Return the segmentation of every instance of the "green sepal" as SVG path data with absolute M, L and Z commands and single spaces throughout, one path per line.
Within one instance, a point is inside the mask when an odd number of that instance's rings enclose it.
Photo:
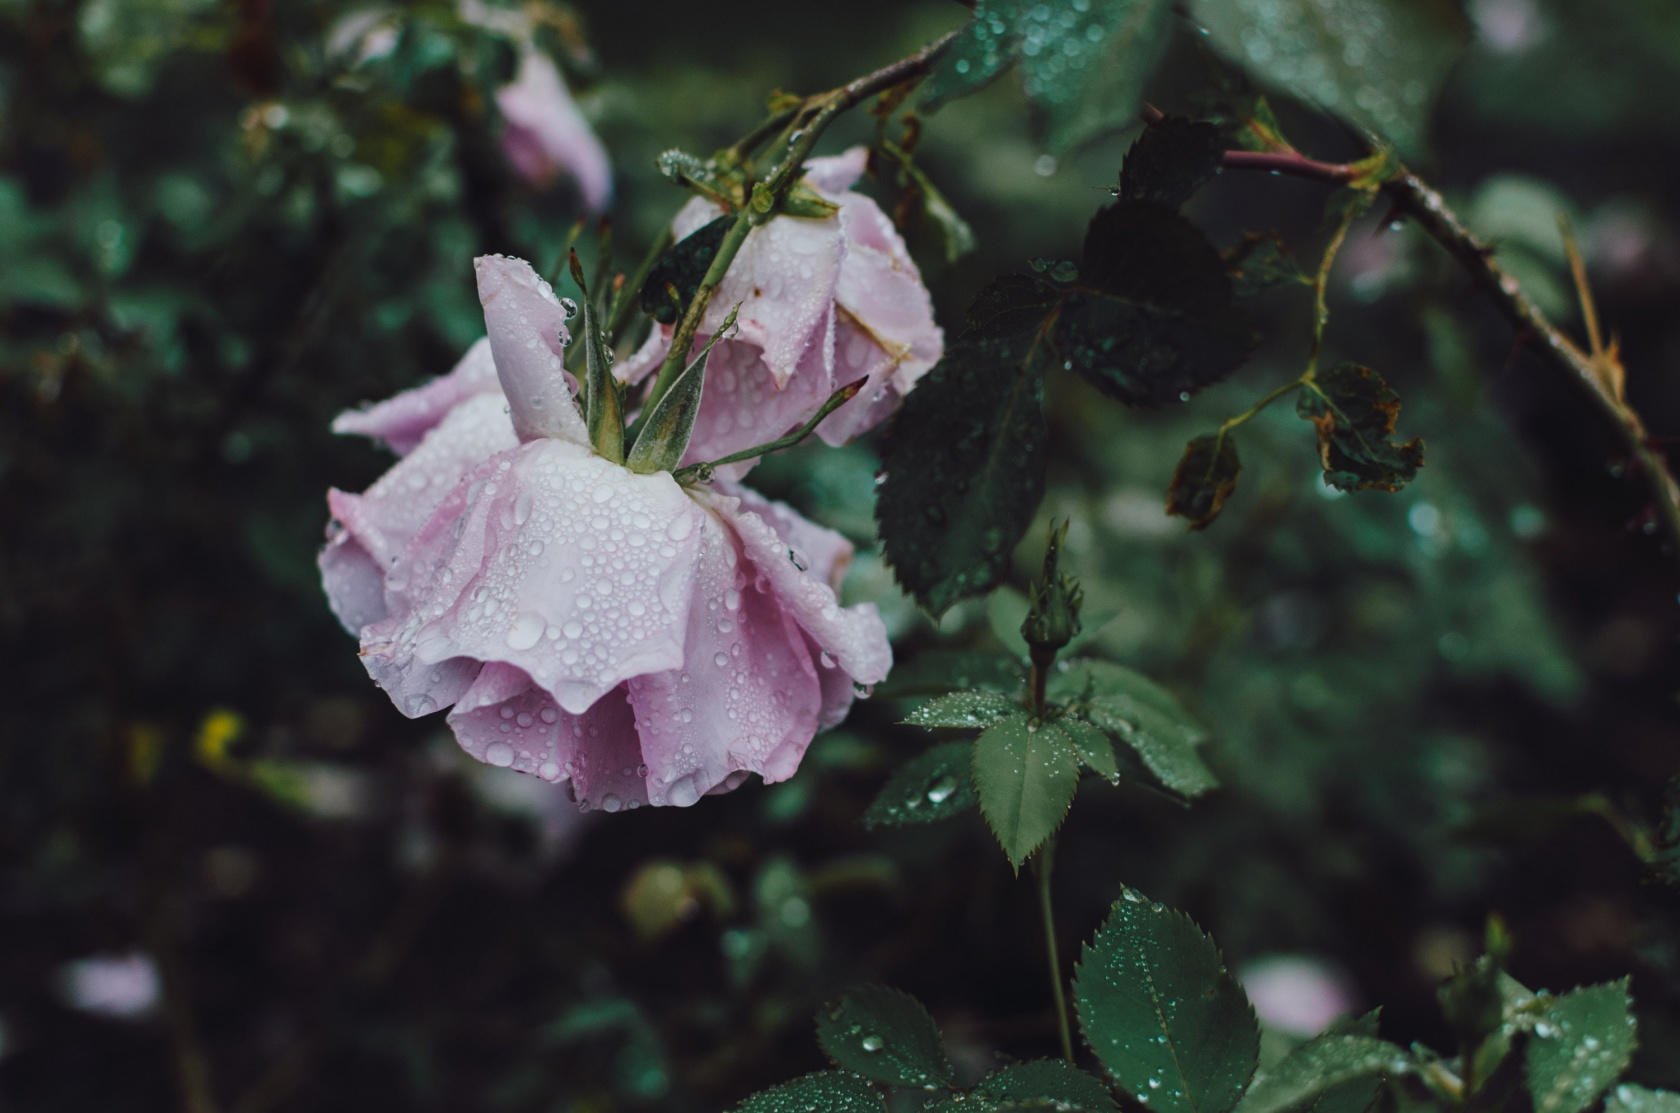
M 574 250 L 569 256 L 570 273 L 583 295 L 581 299 L 585 354 L 585 417 L 590 440 L 597 454 L 615 463 L 625 463 L 625 429 L 623 405 L 618 384 L 611 373 L 609 347 L 601 332 L 599 315 L 592 303 L 579 258 Z
M 653 406 L 645 419 L 625 462 L 629 470 L 642 474 L 676 470 L 686 452 L 700 405 L 707 359 L 714 345 L 733 330 L 738 305 L 709 339 L 704 347 Z

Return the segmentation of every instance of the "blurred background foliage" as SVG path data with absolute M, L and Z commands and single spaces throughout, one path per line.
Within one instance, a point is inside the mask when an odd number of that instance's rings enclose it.
M 0 0 L 0 639 L 13 676 L 0 753 L 0 1097 L 25 1109 L 711 1110 L 817 1064 L 809 1011 L 845 983 L 889 980 L 928 1001 L 968 1071 L 1053 1048 L 1035 912 L 974 817 L 922 831 L 865 833 L 858 816 L 893 767 L 927 743 L 882 696 L 816 743 L 795 780 L 675 809 L 586 821 L 542 784 L 474 765 L 435 720 L 404 721 L 368 681 L 320 597 L 314 566 L 327 486 L 360 487 L 386 466 L 378 450 L 328 435 L 332 414 L 442 372 L 481 328 L 468 261 L 493 250 L 553 265 L 578 207 L 566 191 L 533 192 L 500 161 L 492 91 L 514 72 L 511 44 L 432 0 L 392 9 L 393 49 L 364 58 L 345 5 L 312 0 Z M 1299 369 L 1311 312 L 1302 289 L 1271 291 L 1252 305 L 1274 339 L 1236 379 L 1168 412 L 1129 412 L 1065 382 L 1054 396 L 1050 512 L 1072 519 L 1066 559 L 1085 584 L 1090 647 L 1166 681 L 1211 725 L 1225 792 L 1188 810 L 1125 788 L 1086 792 L 1063 837 L 1058 879 L 1064 947 L 1088 935 L 1122 880 L 1197 915 L 1238 967 L 1270 955 L 1307 955 L 1342 973 L 1358 1008 L 1384 1004 L 1386 1035 L 1436 1042 L 1433 984 L 1473 951 L 1488 913 L 1511 922 L 1519 978 L 1557 988 L 1632 972 L 1646 1040 L 1635 1078 L 1680 1085 L 1680 954 L 1676 894 L 1645 869 L 1676 760 L 1674 560 L 1648 534 L 1642 490 L 1571 386 L 1516 339 L 1432 244 L 1376 212 L 1351 235 L 1331 285 L 1330 355 L 1375 364 L 1405 398 L 1402 430 L 1428 439 L 1428 466 L 1404 493 L 1334 496 L 1320 484 L 1307 426 L 1282 406 L 1243 430 L 1244 487 L 1206 535 L 1164 517 L 1161 498 L 1182 444 Z M 1680 432 L 1679 18 L 1663 0 L 1471 0 L 1475 36 L 1433 114 L 1425 169 L 1550 311 L 1574 316 L 1555 216 L 1570 215 L 1650 428 Z M 955 3 L 861 0 L 832 11 L 752 0 L 717 11 L 647 0 L 556 9 L 549 40 L 615 162 L 617 242 L 626 270 L 683 198 L 652 169 L 659 150 L 720 147 L 755 124 L 771 89 L 816 90 L 895 58 L 967 17 Z M 1118 133 L 1057 164 L 1034 143 L 1017 87 L 1006 81 L 929 117 L 917 160 L 978 233 L 978 254 L 951 265 L 930 227 L 907 227 L 948 329 L 983 282 L 1033 256 L 1071 256 L 1131 137 Z M 754 479 L 861 542 L 850 594 L 883 601 L 904 663 L 930 650 L 1009 645 L 1023 605 L 1015 591 L 957 608 L 936 631 L 900 597 L 870 547 L 873 455 L 865 445 L 788 453 Z M 1190 207 L 1219 243 L 1272 227 L 1308 262 L 1320 248 L 1323 189 L 1300 181 L 1225 175 Z M 1180 112 L 1231 79 L 1191 32 L 1179 32 L 1148 96 Z M 1324 117 L 1283 104 L 1290 137 L 1324 158 L 1358 153 Z M 839 126 L 828 149 L 873 134 L 867 117 Z M 1023 584 L 1037 558 L 1035 530 L 1015 571 Z

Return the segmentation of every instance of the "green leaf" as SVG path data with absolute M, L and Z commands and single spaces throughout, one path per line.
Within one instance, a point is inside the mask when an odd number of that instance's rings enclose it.
M 1053 676 L 1047 689 L 1052 699 L 1070 704 L 1070 715 L 1084 718 L 1118 738 L 1134 752 L 1147 770 L 1170 790 L 1190 799 L 1219 784 L 1195 751 L 1207 739 L 1207 733 L 1171 693 L 1142 674 L 1110 662 L 1082 659 L 1067 664 Z
M 911 995 L 878 984 L 851 988 L 837 1001 L 821 1009 L 816 1019 L 818 1045 L 836 1064 L 878 1083 L 919 1088 L 938 1084 L 951 1085 L 953 1074 L 936 1025 L 924 1006 Z
M 754 1095 L 735 1108 L 734 1113 L 809 1113 L 814 1109 L 826 1113 L 885 1113 L 886 1107 L 883 1096 L 863 1078 L 845 1071 L 825 1071 L 811 1074 Z
M 966 739 L 936 745 L 905 764 L 891 777 L 864 814 L 865 827 L 902 826 L 936 822 L 964 812 L 977 803 L 971 772 L 973 743 Z
M 1087 1043 L 1118 1086 L 1159 1113 L 1225 1113 L 1235 1104 L 1256 1068 L 1260 1032 L 1251 1006 L 1225 968 L 1215 944 L 1186 916 L 1127 888 L 1094 938 L 1084 947 L 1075 974 L 1074 994 L 1079 1023 Z
M 1042 497 L 1045 475 L 1046 431 L 1043 410 L 1043 365 L 1032 357 L 1033 335 L 998 325 L 995 316 L 977 324 L 971 308 L 971 326 L 909 396 L 886 432 L 882 446 L 883 478 L 875 509 L 886 556 L 900 584 L 935 618 L 959 599 L 988 591 L 1004 577 L 1012 549 L 1027 529 Z M 997 315 L 1034 316 L 1017 299 L 999 297 Z M 1039 304 L 1035 314 L 1040 321 L 1050 306 Z
M 642 309 L 660 323 L 673 325 L 694 296 L 724 237 L 736 218 L 734 214 L 725 214 L 711 221 L 672 246 L 656 262 L 641 290 L 640 299 Z
M 1071 715 L 1058 720 L 1058 726 L 1070 737 L 1081 764 L 1112 783 L 1117 783 L 1121 778 L 1113 742 L 1103 730 L 1088 722 Z
M 973 750 L 973 774 L 982 812 L 1016 870 L 1057 829 L 1067 813 L 1078 784 L 1078 760 L 1070 738 L 1052 723 L 1041 722 L 1022 712 L 989 726 L 976 740 Z
M 910 713 L 904 720 L 906 724 L 931 728 L 979 729 L 1008 716 L 1018 714 L 1023 710 L 1020 702 L 995 693 L 981 691 L 952 692 L 923 704 Z
M 625 461 L 625 436 L 624 417 L 618 385 L 610 370 L 610 346 L 601 331 L 601 322 L 590 297 L 580 261 L 574 250 L 569 257 L 570 272 L 582 295 L 582 327 L 584 335 L 586 423 L 591 443 L 598 454 L 616 463 Z
M 1018 61 L 1024 88 L 1048 147 L 1060 153 L 1108 131 L 1124 127 L 1135 119 L 1145 83 L 1164 53 L 1171 28 L 1171 0 L 1108 0 L 1082 4 L 1061 0 L 977 0 L 972 17 L 922 87 L 922 103 L 927 110 L 980 89 Z
M 648 412 L 625 461 L 626 468 L 641 474 L 675 470 L 686 452 L 701 402 L 706 366 L 710 352 L 717 342 L 732 333 L 736 315 L 733 309 L 704 347 Z
M 1152 201 L 1174 208 L 1181 206 L 1195 191 L 1219 173 L 1226 144 L 1222 130 L 1214 125 L 1178 117 L 1168 117 L 1145 128 L 1126 154 L 1119 180 L 1119 196 L 1127 199 Z
M 1264 83 L 1282 89 L 1371 130 L 1397 145 L 1408 156 L 1421 152 L 1430 109 L 1449 69 L 1468 40 L 1468 28 L 1457 4 L 1449 0 L 1191 0 L 1191 16 L 1207 30 L 1215 47 Z
M 1575 990 L 1559 998 L 1545 1017 L 1535 1024 L 1527 1052 L 1526 1075 L 1535 1113 L 1581 1113 L 1622 1074 L 1631 1058 L 1636 1039 L 1627 979 Z
M 1048 1101 L 1057 1109 L 1075 1109 L 1090 1113 L 1118 1113 L 1118 1107 L 1101 1080 L 1060 1059 L 1043 1059 L 1010 1065 L 985 1078 L 974 1087 L 970 1097 L 997 1103 Z
M 1325 484 L 1346 491 L 1373 489 L 1397 491 L 1411 480 L 1422 465 L 1424 449 L 1420 438 L 1397 444 L 1391 439 L 1401 407 L 1399 397 L 1375 370 L 1346 361 L 1304 383 L 1297 401 L 1297 413 L 1315 425 Z
M 1662 1090 L 1653 1090 L 1632 1084 L 1623 1084 L 1617 1086 L 1605 1103 L 1604 1113 L 1680 1113 L 1680 1093 Z
M 1100 698 L 1141 703 L 1177 721 L 1190 744 L 1198 745 L 1206 740 L 1206 732 L 1189 714 L 1171 692 L 1140 672 L 1112 662 L 1091 658 L 1077 658 L 1060 664 L 1050 678 L 1047 689 L 1050 698 L 1059 702 L 1079 701 Z
M 1332 1089 L 1373 1079 L 1372 1098 L 1382 1082 L 1412 1069 L 1412 1060 L 1399 1046 L 1366 1035 L 1338 1034 L 1322 1036 L 1296 1049 L 1276 1065 L 1258 1075 L 1238 1105 L 1235 1113 L 1284 1113 L 1330 1097 Z
M 901 665 L 896 663 L 887 680 L 875 686 L 874 697 L 878 700 L 940 694 L 953 689 L 979 689 L 1018 696 L 1022 691 L 1026 665 L 1015 656 L 991 651 L 934 649 L 922 652 Z
M 1087 229 L 1077 283 L 1062 297 L 1053 338 L 1052 355 L 1115 398 L 1132 405 L 1157 405 L 1178 400 L 1229 375 L 1247 356 L 1255 338 L 1233 309 L 1231 285 L 1223 259 L 1197 228 L 1173 210 L 1151 201 L 1123 200 L 1099 210 Z
M 1277 232 L 1248 232 L 1223 255 L 1237 297 L 1248 297 L 1279 285 L 1313 285 L 1313 278 L 1302 271 Z
M 1166 499 L 1166 514 L 1187 518 L 1192 529 L 1204 529 L 1217 518 L 1235 488 L 1240 470 L 1240 462 L 1233 437 L 1223 430 L 1214 434 L 1199 436 L 1189 442 L 1171 478 Z

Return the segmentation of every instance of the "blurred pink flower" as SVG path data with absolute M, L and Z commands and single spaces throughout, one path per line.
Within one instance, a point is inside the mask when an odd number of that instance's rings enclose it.
M 872 604 L 842 609 L 834 592 L 852 552 L 844 538 L 731 483 L 684 488 L 669 473 L 637 474 L 594 453 L 562 366 L 567 315 L 546 283 L 523 261 L 487 256 L 476 263 L 488 333 L 446 377 L 336 421 L 335 428 L 381 438 L 403 457 L 364 494 L 328 493 L 334 522 L 319 562 L 334 614 L 360 639 L 363 664 L 404 714 L 414 717 L 447 707 L 457 742 L 479 760 L 568 784 L 580 804 L 612 811 L 645 803 L 687 805 L 706 792 L 731 790 L 754 771 L 770 782 L 791 776 L 815 732 L 843 719 L 857 688 L 883 679 L 892 661 L 883 625 Z
M 1238 977 L 1260 1020 L 1269 1027 L 1293 1036 L 1307 1038 L 1321 1033 L 1335 1020 L 1353 1012 L 1356 1006 L 1354 992 L 1345 975 L 1328 962 L 1311 956 L 1295 955 L 1269 955 L 1252 960 L 1238 970 Z
M 704 399 L 689 450 L 691 462 L 713 459 L 775 439 L 812 417 L 834 390 L 862 378 L 869 380 L 857 396 L 830 415 L 817 431 L 830 444 L 841 444 L 887 418 L 904 394 L 942 355 L 944 336 L 933 320 L 931 300 L 901 237 L 873 200 L 849 188 L 863 172 L 867 150 L 859 146 L 835 157 L 810 160 L 804 182 L 840 208 L 827 218 L 778 217 L 750 233 L 703 317 L 695 342 L 697 351 L 739 302 L 738 332 L 712 350 Z M 638 383 L 658 367 L 669 348 L 672 326 L 657 326 L 643 347 L 616 370 L 622 381 Z M 711 201 L 695 197 L 674 217 L 673 234 L 680 240 L 716 218 L 723 210 Z M 743 462 L 724 473 L 739 478 L 752 464 Z
M 503 153 L 514 170 L 531 186 L 547 190 L 563 175 L 574 180 L 585 208 L 592 213 L 604 212 L 611 200 L 612 176 L 606 152 L 573 100 L 556 65 L 548 55 L 532 47 L 523 48 L 515 81 L 497 90 L 496 101 L 506 123 L 501 142 Z

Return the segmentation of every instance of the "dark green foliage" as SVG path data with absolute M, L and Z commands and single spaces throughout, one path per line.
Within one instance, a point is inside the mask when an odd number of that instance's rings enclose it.
M 1071 740 L 1081 765 L 1112 783 L 1120 780 L 1120 772 L 1113 742 L 1105 732 L 1094 724 L 1070 714 L 1059 720 L 1058 725 Z
M 734 1113 L 809 1113 L 814 1109 L 827 1113 L 884 1113 L 887 1107 L 882 1095 L 862 1077 L 845 1071 L 824 1071 L 804 1076 L 755 1095 L 736 1107 Z
M 903 765 L 887 782 L 863 816 L 864 824 L 871 828 L 936 822 L 964 812 L 978 803 L 971 775 L 972 743 L 965 740 L 936 745 Z
M 1423 462 L 1423 443 L 1419 438 L 1397 443 L 1392 439 L 1401 407 L 1399 397 L 1376 370 L 1346 361 L 1304 383 L 1297 400 L 1297 413 L 1312 422 L 1317 433 L 1320 459 L 1326 484 L 1345 491 L 1373 489 L 1395 492 L 1410 482 Z
M 1222 130 L 1215 125 L 1179 117 L 1168 117 L 1146 127 L 1128 151 L 1119 177 L 1118 194 L 1123 199 L 1151 201 L 1174 208 L 1181 206 L 1198 189 L 1219 173 L 1222 156 L 1227 145 Z
M 998 694 L 981 691 L 949 693 L 919 706 L 904 720 L 908 724 L 931 728 L 979 729 L 1005 717 L 1020 713 L 1022 708 L 1019 702 Z
M 695 294 L 720 244 L 735 218 L 733 214 L 725 214 L 709 222 L 669 248 L 659 259 L 649 273 L 640 295 L 642 310 L 663 324 L 675 324 Z
M 1410 156 L 1422 153 L 1425 126 L 1436 94 L 1469 34 L 1459 6 L 1449 0 L 1194 0 L 1191 16 L 1209 31 L 1214 45 L 1266 84 L 1280 88 L 1376 132 Z
M 1051 1102 L 1054 1108 L 1071 1108 L 1087 1113 L 1118 1113 L 1118 1107 L 1104 1084 L 1097 1078 L 1060 1059 L 1041 1059 L 1004 1067 L 978 1083 L 968 1097 L 968 1108 L 984 1111 L 1008 1102 Z
M 1162 1113 L 1224 1113 L 1236 1104 L 1256 1067 L 1260 1034 L 1251 1006 L 1228 972 L 1214 943 L 1187 917 L 1128 888 L 1082 953 L 1075 976 L 1074 994 L 1080 1027 L 1090 1047 L 1118 1087 Z
M 929 649 L 902 663 L 896 663 L 887 680 L 876 686 L 874 694 L 877 699 L 897 699 L 940 694 L 959 689 L 978 690 L 1017 696 L 1022 692 L 1025 664 L 1009 654 L 980 650 Z
M 817 1039 L 825 1053 L 838 1065 L 882 1084 L 920 1088 L 952 1083 L 952 1070 L 935 1023 L 920 1002 L 907 994 L 881 985 L 855 987 L 821 1010 L 816 1019 Z
M 1204 529 L 1216 519 L 1235 488 L 1240 470 L 1240 463 L 1233 436 L 1223 431 L 1214 434 L 1199 436 L 1189 442 L 1171 478 L 1166 499 L 1166 512 L 1171 515 L 1185 517 L 1193 529 Z
M 1196 752 L 1208 735 L 1171 694 L 1138 672 L 1107 662 L 1080 659 L 1067 665 L 1052 678 L 1049 690 L 1052 699 L 1067 701 L 1069 717 L 1087 720 L 1127 747 L 1155 779 L 1172 792 L 1190 799 L 1217 787 L 1218 781 Z
M 1247 297 L 1280 285 L 1312 285 L 1312 278 L 1303 272 L 1278 234 L 1249 232 L 1223 254 L 1236 296 Z
M 1011 863 L 1017 869 L 1053 834 L 1067 814 L 1078 784 L 1078 757 L 1071 741 L 1055 722 L 1038 720 L 1023 712 L 995 723 L 982 732 L 973 746 L 973 775 L 981 810 Z
M 1650 1089 L 1630 1083 L 1617 1085 L 1605 1102 L 1605 1113 L 1680 1113 L 1680 1093 Z
M 1042 496 L 1045 464 L 1042 365 L 1032 356 L 1032 341 L 1018 333 L 989 334 L 972 327 L 912 392 L 888 430 L 881 449 L 885 476 L 875 509 L 886 554 L 900 583 L 935 617 L 959 599 L 985 591 L 1002 579 L 1013 547 L 1028 526 Z
M 1259 1074 L 1238 1105 L 1235 1113 L 1285 1113 L 1305 1107 L 1324 1113 L 1361 1113 L 1375 1096 L 1377 1087 L 1414 1069 L 1415 1063 L 1401 1048 L 1371 1036 L 1356 1034 L 1331 1034 L 1317 1038 L 1296 1049 L 1276 1065 Z
M 971 20 L 923 87 L 923 103 L 930 109 L 977 90 L 1019 62 L 1023 86 L 1034 107 L 1048 146 L 1059 153 L 1131 122 L 1141 101 L 1143 86 L 1165 49 L 1171 24 L 1170 0 L 1109 0 L 1081 5 L 1064 0 L 978 0 Z

